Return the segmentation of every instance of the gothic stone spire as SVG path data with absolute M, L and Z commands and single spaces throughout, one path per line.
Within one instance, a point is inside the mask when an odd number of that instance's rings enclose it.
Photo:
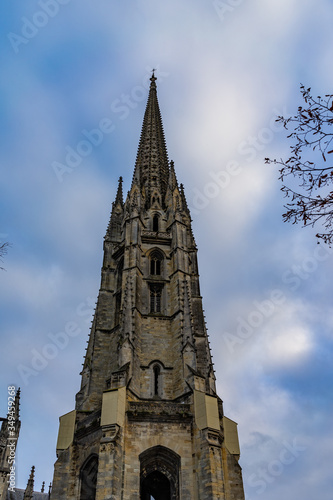
M 149 207 L 151 203 L 151 196 L 155 190 L 161 195 L 163 206 L 165 197 L 169 175 L 168 156 L 165 141 L 161 115 L 158 102 L 156 84 L 157 79 L 153 73 L 150 79 L 151 83 L 150 86 L 149 95 L 145 112 L 139 146 L 138 149 L 134 174 L 133 179 L 133 183 L 139 186 L 140 190 L 144 189 L 146 201 L 146 207 Z

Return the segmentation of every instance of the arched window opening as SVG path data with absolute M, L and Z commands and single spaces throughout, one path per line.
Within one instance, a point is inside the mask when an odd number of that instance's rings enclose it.
M 150 312 L 153 313 L 160 313 L 161 311 L 161 301 L 162 287 L 157 285 L 152 285 L 150 288 Z
M 155 365 L 153 369 L 154 377 L 154 396 L 159 396 L 160 384 L 160 367 L 157 365 Z
M 156 446 L 146 450 L 140 454 L 139 458 L 140 462 L 140 500 L 179 500 L 179 487 L 180 465 L 180 456 L 171 450 L 163 446 Z
M 156 213 L 153 217 L 153 231 L 158 232 L 159 230 L 159 217 Z
M 150 256 L 150 274 L 153 275 L 161 275 L 163 257 L 159 252 L 155 251 Z
M 94 455 L 87 460 L 83 466 L 80 473 L 81 490 L 80 493 L 80 500 L 95 500 L 96 496 L 97 475 L 98 471 L 98 457 Z

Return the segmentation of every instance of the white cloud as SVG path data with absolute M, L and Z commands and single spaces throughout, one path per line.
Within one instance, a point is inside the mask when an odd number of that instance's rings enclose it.
M 267 359 L 267 363 L 277 366 L 281 368 L 285 365 L 296 366 L 311 350 L 312 345 L 311 338 L 311 333 L 308 328 L 298 325 L 290 325 L 288 329 L 284 328 L 282 333 L 271 338 L 269 344 L 269 356 Z

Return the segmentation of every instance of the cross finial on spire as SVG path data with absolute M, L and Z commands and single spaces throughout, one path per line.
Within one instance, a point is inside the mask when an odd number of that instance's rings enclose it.
M 153 83 L 150 85 L 155 85 L 155 81 L 158 79 L 155 77 L 155 74 L 156 68 L 153 68 L 152 71 L 152 75 L 150 79 L 150 81 Z

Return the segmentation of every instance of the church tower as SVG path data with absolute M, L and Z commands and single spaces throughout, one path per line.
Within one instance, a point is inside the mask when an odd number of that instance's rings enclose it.
M 216 393 L 215 378 L 203 313 L 199 282 L 196 245 L 191 226 L 191 219 L 182 184 L 178 184 L 173 162 L 169 164 L 156 88 L 156 78 L 153 72 L 131 187 L 124 203 L 121 177 L 104 241 L 104 256 L 101 274 L 101 284 L 82 371 L 81 390 L 77 393 L 75 410 L 61 417 L 57 446 L 57 454 L 51 500 L 244 500 L 236 423 L 224 416 L 222 402 Z

